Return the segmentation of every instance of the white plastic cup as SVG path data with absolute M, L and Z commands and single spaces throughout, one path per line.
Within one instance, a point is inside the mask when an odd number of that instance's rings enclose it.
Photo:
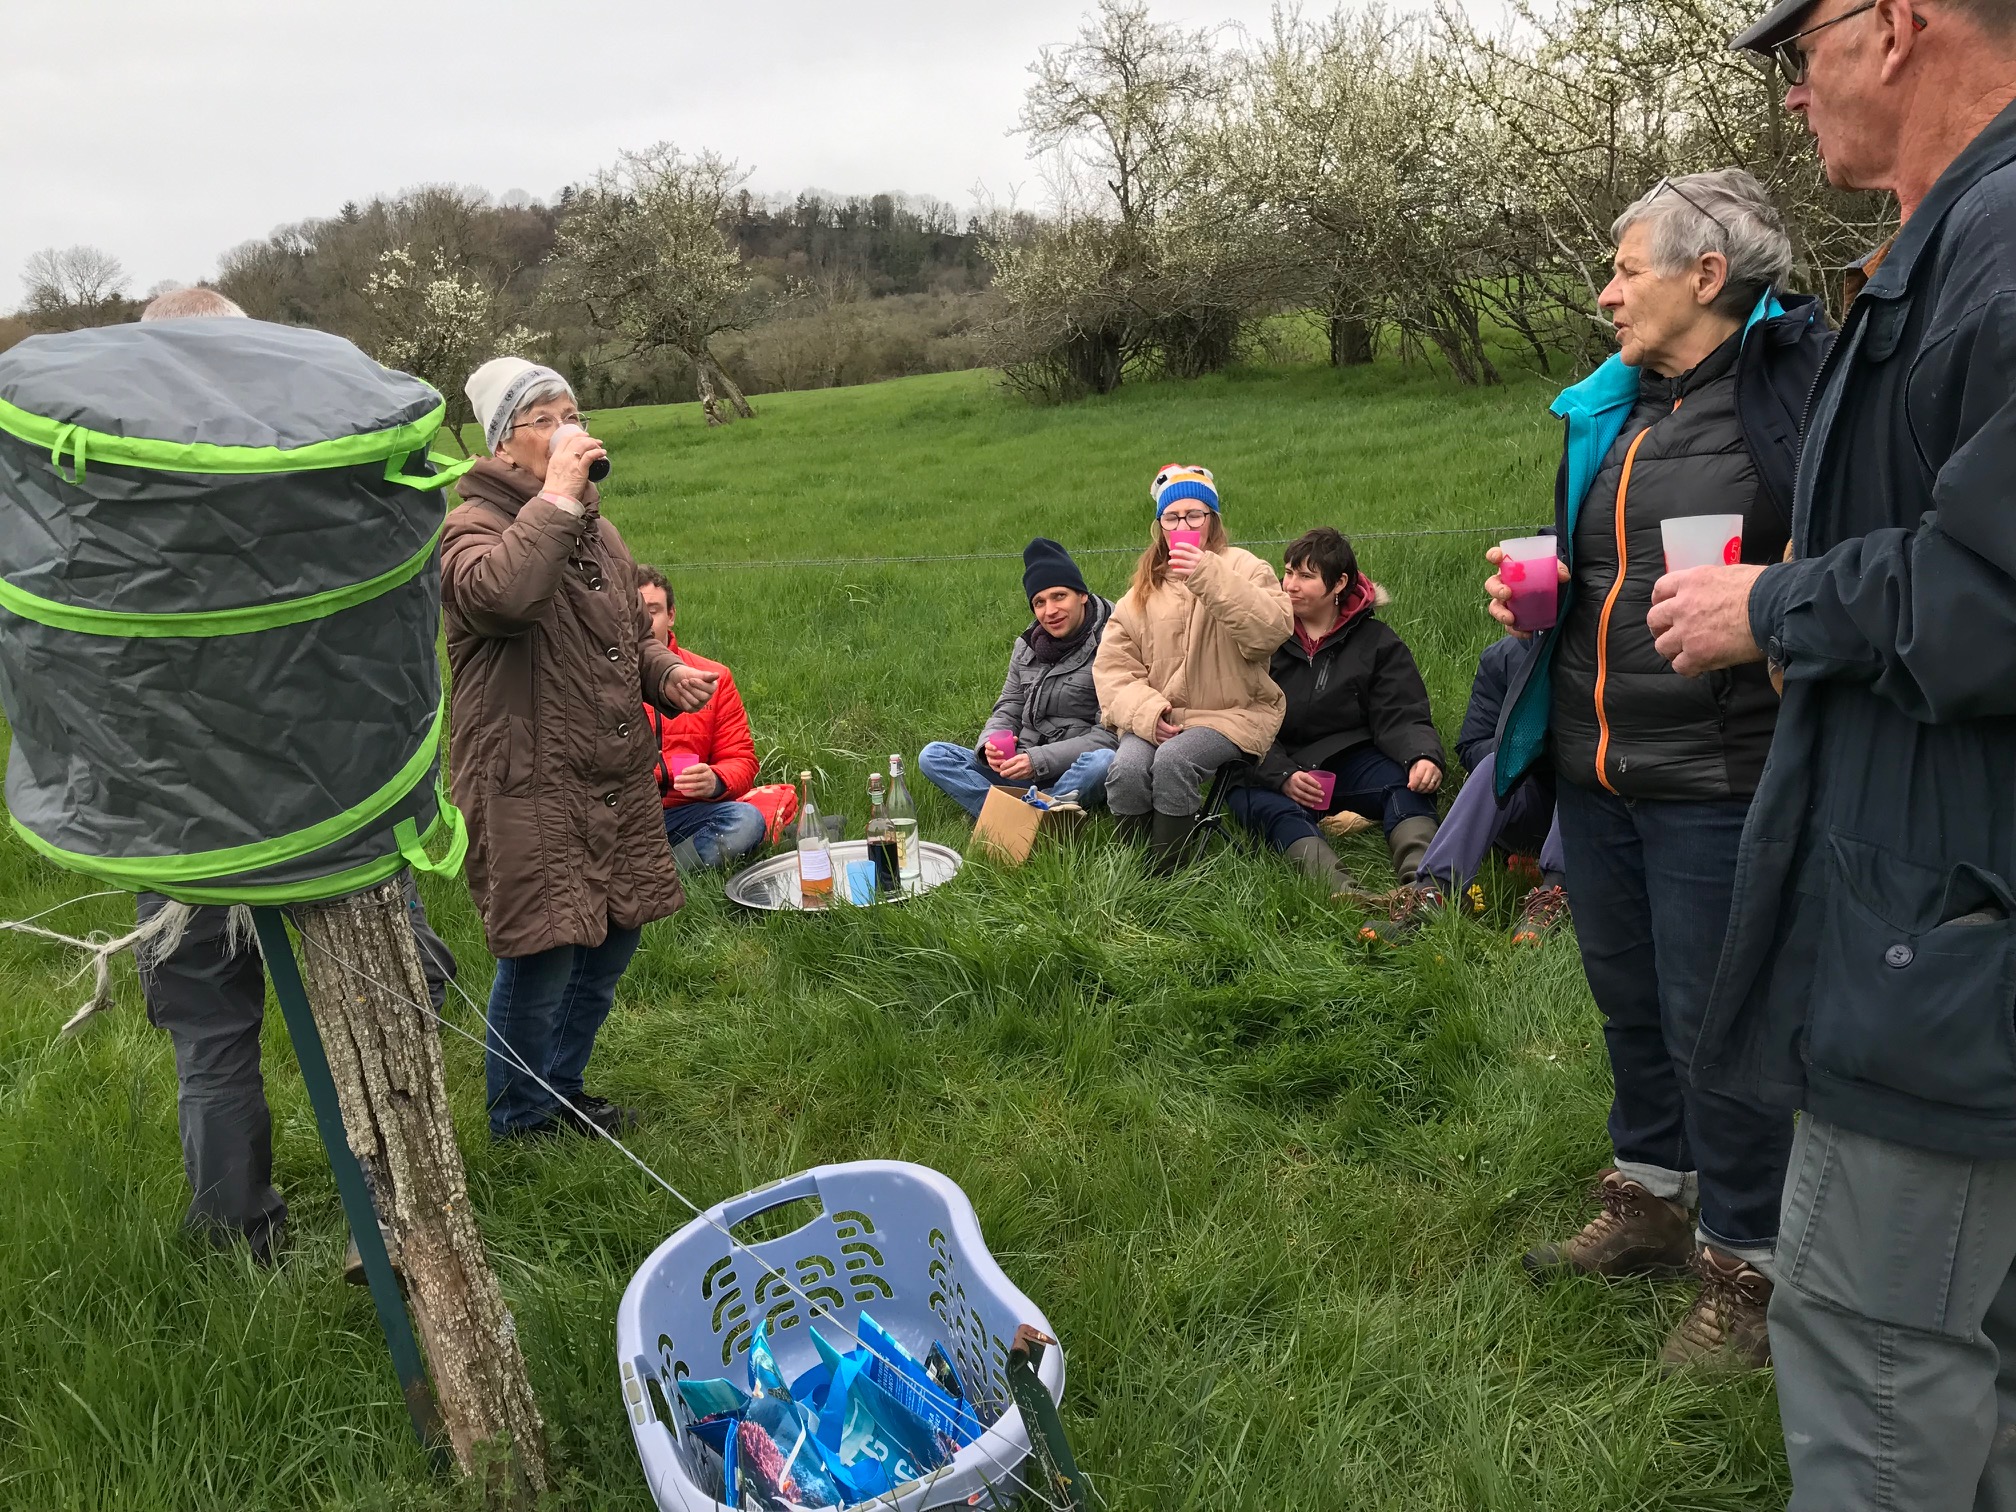
M 1501 557 L 1498 576 L 1510 591 L 1509 604 L 1515 630 L 1528 633 L 1552 628 L 1557 621 L 1560 588 L 1557 545 L 1553 536 L 1510 539 L 1500 543 Z
M 1665 519 L 1661 525 L 1666 573 L 1672 573 L 1703 566 L 1734 565 L 1741 561 L 1743 516 L 1739 514 L 1718 514 Z

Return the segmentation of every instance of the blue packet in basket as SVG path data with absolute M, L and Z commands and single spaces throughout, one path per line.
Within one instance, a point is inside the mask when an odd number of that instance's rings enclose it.
M 816 1437 L 816 1420 L 805 1408 L 783 1397 L 767 1396 L 755 1399 L 738 1427 L 738 1462 L 745 1476 L 764 1497 L 804 1507 L 823 1508 L 839 1506 L 846 1499 L 839 1483 L 829 1472 Z
M 751 1393 L 756 1396 L 775 1396 L 790 1400 L 793 1394 L 786 1385 L 776 1361 L 768 1339 L 768 1318 L 758 1322 L 752 1336 L 748 1356 L 749 1385 Z
M 725 1378 L 700 1379 L 682 1378 L 675 1383 L 679 1394 L 696 1418 L 707 1419 L 744 1411 L 751 1400 L 750 1395 Z
M 979 1438 L 985 1429 L 963 1402 L 951 1396 L 935 1381 L 927 1367 L 864 1311 L 859 1315 L 857 1333 L 871 1356 L 867 1374 L 882 1389 L 939 1436 L 951 1441 L 951 1452 Z
M 867 1348 L 858 1348 L 843 1354 L 813 1326 L 811 1337 L 834 1377 L 819 1417 L 821 1441 L 837 1450 L 839 1462 L 865 1495 L 880 1495 L 890 1487 L 921 1477 L 943 1464 L 958 1445 L 943 1443 L 932 1427 L 875 1383 L 868 1373 L 873 1356 Z M 878 1470 L 883 1480 L 874 1484 Z

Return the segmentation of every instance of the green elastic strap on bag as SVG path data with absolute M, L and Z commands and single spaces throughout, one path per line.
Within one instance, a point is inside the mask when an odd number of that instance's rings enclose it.
M 437 781 L 436 795 L 439 812 L 435 826 L 430 826 L 429 835 L 444 820 L 449 826 L 449 850 L 438 862 L 430 858 L 414 820 L 409 817 L 398 822 L 393 832 L 401 854 L 416 872 L 452 879 L 459 873 L 468 848 L 468 833 L 465 819 Z
M 457 461 L 430 451 L 425 460 L 437 469 L 433 474 L 417 476 L 404 472 L 403 467 L 411 454 L 394 454 L 387 459 L 385 479 L 423 492 L 436 491 L 459 479 L 473 468 L 477 459 L 471 457 Z
M 185 887 L 172 884 L 147 888 L 175 900 L 195 904 L 281 904 L 318 901 L 358 891 L 393 877 L 411 864 L 404 851 L 300 883 L 241 886 Z M 462 843 L 466 851 L 466 825 L 459 811 L 442 796 L 436 820 L 416 838 L 420 848 L 433 844 L 444 825 L 464 836 Z M 132 886 L 115 878 L 105 878 L 121 885 Z M 447 866 L 450 857 L 437 865 Z
M 35 595 L 0 578 L 0 606 L 26 619 L 74 633 L 120 638 L 200 638 L 254 633 L 330 616 L 380 596 L 409 581 L 423 571 L 439 546 L 446 518 L 419 551 L 395 567 L 362 582 L 292 600 L 220 610 L 155 613 L 125 613 L 67 604 Z M 415 486 L 433 483 L 433 479 L 413 479 Z
M 273 839 L 209 851 L 168 856 L 124 858 L 97 856 L 62 849 L 33 832 L 10 813 L 14 829 L 32 849 L 66 867 L 139 889 L 171 892 L 175 883 L 193 883 L 264 870 L 298 859 L 357 833 L 402 801 L 424 777 L 436 757 L 446 713 L 445 699 L 420 745 L 390 780 L 357 804 L 310 827 Z M 454 811 L 444 800 L 444 810 Z
M 0 399 L 0 429 L 32 445 L 48 447 L 60 476 L 62 454 L 73 456 L 75 476 L 65 479 L 74 483 L 83 477 L 86 450 L 99 463 L 205 475 L 257 474 L 315 470 L 383 462 L 389 456 L 404 458 L 427 447 L 441 428 L 447 407 L 442 402 L 416 420 L 388 429 L 319 441 L 293 448 L 234 446 L 121 436 L 34 414 Z

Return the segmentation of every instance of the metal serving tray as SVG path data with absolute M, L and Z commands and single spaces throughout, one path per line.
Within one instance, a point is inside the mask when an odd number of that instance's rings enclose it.
M 724 886 L 728 900 L 747 908 L 765 911 L 800 911 L 796 848 L 769 858 L 733 876 Z M 898 903 L 950 881 L 964 864 L 958 852 L 937 843 L 920 842 L 922 878 L 911 893 L 878 895 L 877 904 Z M 842 901 L 847 863 L 869 860 L 866 839 L 836 841 L 830 845 L 835 873 L 835 909 L 855 906 Z

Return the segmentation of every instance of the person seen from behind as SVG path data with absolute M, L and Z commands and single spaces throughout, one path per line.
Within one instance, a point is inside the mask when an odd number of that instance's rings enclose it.
M 468 879 L 497 967 L 489 1001 L 486 1067 L 490 1129 L 498 1139 L 631 1125 L 636 1115 L 584 1090 L 583 1079 L 596 1038 L 646 923 L 673 914 L 684 902 L 654 777 L 659 752 L 639 699 L 667 718 L 706 707 L 717 677 L 680 659 L 654 633 L 638 593 L 638 570 L 615 527 L 601 516 L 589 469 L 607 453 L 584 428 L 573 392 L 557 372 L 505 356 L 478 368 L 466 388 L 489 451 L 456 485 L 463 501 L 448 517 L 442 545 L 442 594 L 451 676 L 451 794 L 469 823 Z
M 656 566 L 638 565 L 639 592 L 655 640 L 669 648 L 686 666 L 715 676 L 713 697 L 700 709 L 669 716 L 648 701 L 643 710 L 658 745 L 656 776 L 664 814 L 665 833 L 681 870 L 720 867 L 751 854 L 764 840 L 767 820 L 757 808 L 738 800 L 754 786 L 759 767 L 747 712 L 731 671 L 724 664 L 706 659 L 679 644 L 675 629 L 676 607 L 669 581 Z
M 1780 292 L 1793 256 L 1780 214 L 1751 174 L 1732 169 L 1661 180 L 1613 223 L 1614 272 L 1599 301 L 1614 321 L 1621 351 L 1552 405 L 1568 422 L 1555 521 L 1562 579 L 1557 626 L 1535 637 L 1511 687 L 1494 762 L 1495 790 L 1508 795 L 1545 754 L 1555 769 L 1558 817 L 1580 952 L 1603 1026 L 1615 1086 L 1609 1128 L 1615 1164 L 1598 1177 L 1599 1214 L 1579 1233 L 1526 1254 L 1532 1272 L 1607 1276 L 1695 1271 L 1697 1299 L 1661 1349 L 1661 1366 L 1758 1367 L 1770 1359 L 1766 1323 L 1791 1125 L 1790 1114 L 1751 1095 L 1689 1084 L 1682 1025 L 1699 1023 L 1729 919 L 1740 840 L 1769 746 L 1778 700 L 1761 666 L 1740 667 L 1711 679 L 1682 677 L 1656 649 L 1646 619 L 1663 566 L 1662 521 L 1738 512 L 1744 561 L 1776 562 L 1787 544 L 1800 415 L 1830 338 L 1817 299 Z M 1492 615 L 1510 626 L 1509 591 L 1495 570 L 1486 584 Z
M 1228 803 L 1242 824 L 1335 894 L 1354 895 L 1359 891 L 1315 821 L 1332 813 L 1349 811 L 1381 824 L 1401 885 L 1412 883 L 1437 826 L 1435 799 L 1443 777 L 1443 751 L 1432 722 L 1427 691 L 1408 646 L 1375 612 L 1389 596 L 1362 572 L 1348 539 L 1326 525 L 1311 530 L 1286 547 L 1282 585 L 1293 614 L 1293 632 L 1271 655 L 1270 672 L 1286 703 L 1282 724 L 1251 781 L 1233 790 Z
M 939 741 L 923 747 L 918 766 L 928 779 L 976 820 L 991 787 L 1025 788 L 1031 785 L 1089 808 L 1103 803 L 1107 771 L 1113 760 L 1118 737 L 1101 725 L 1091 666 L 1114 608 L 1109 601 L 1091 593 L 1075 561 L 1058 541 L 1037 537 L 1024 550 L 1023 591 L 1034 619 L 1013 644 L 1003 688 L 974 747 Z
M 1480 658 L 1464 720 L 1456 742 L 1457 754 L 1469 774 L 1421 863 L 1421 873 L 1441 895 L 1451 899 L 1465 898 L 1485 858 L 1496 848 L 1538 856 L 1540 879 L 1524 898 L 1512 934 L 1513 943 L 1538 944 L 1568 916 L 1568 899 L 1551 764 L 1541 758 L 1501 801 L 1494 786 L 1498 726 L 1512 678 L 1527 649 L 1522 639 L 1506 636 L 1487 647 Z
M 1125 834 L 1147 834 L 1151 868 L 1166 871 L 1181 863 L 1203 802 L 1203 786 L 1213 774 L 1234 761 L 1264 757 L 1280 728 L 1287 701 L 1268 671 L 1270 657 L 1293 630 L 1293 613 L 1272 568 L 1256 555 L 1228 543 L 1214 477 L 1205 468 L 1173 464 L 1159 471 L 1150 488 L 1156 518 L 1129 590 L 1116 606 L 1092 667 L 1104 724 L 1120 736 L 1107 781 L 1107 799 Z
M 1658 583 L 1650 619 L 1659 652 L 1698 689 L 1776 669 L 1784 701 L 1740 856 L 1734 908 L 1713 995 L 1675 1029 L 1697 1083 L 1799 1110 L 1769 1326 L 1795 1512 L 1955 1512 L 2016 1507 L 2016 823 L 2016 23 L 2012 0 L 1786 0 L 1734 41 L 1776 61 L 1835 187 L 1894 193 L 1902 227 L 1852 273 L 1844 329 L 1814 391 L 1798 471 L 1792 560 L 1694 568 Z

